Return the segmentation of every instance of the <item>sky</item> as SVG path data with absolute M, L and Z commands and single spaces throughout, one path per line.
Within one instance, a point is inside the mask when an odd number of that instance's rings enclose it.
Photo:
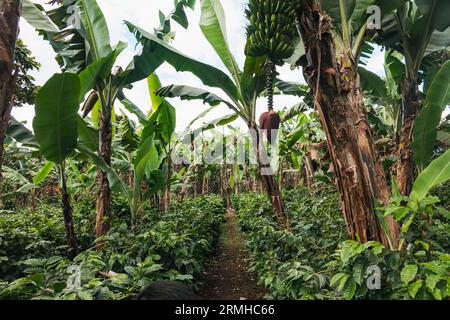
M 96 0 L 103 11 L 108 24 L 112 45 L 120 41 L 128 42 L 128 47 L 118 59 L 117 64 L 126 67 L 136 53 L 134 37 L 123 24 L 124 20 L 130 21 L 140 27 L 151 32 L 159 25 L 159 9 L 167 15 L 173 10 L 173 0 Z M 175 40 L 170 44 L 185 54 L 202 62 L 210 64 L 228 73 L 225 67 L 203 35 L 199 27 L 200 13 L 200 2 L 198 0 L 194 11 L 187 9 L 187 14 L 190 25 L 187 31 L 176 23 L 172 21 L 172 29 L 175 33 Z M 50 45 L 38 35 L 36 31 L 22 18 L 20 24 L 20 36 L 42 66 L 40 71 L 32 73 L 38 85 L 42 85 L 55 73 L 61 72 L 55 60 L 53 51 Z M 231 50 L 238 64 L 242 67 L 244 63 L 245 26 L 244 9 L 247 0 L 221 0 L 226 15 L 227 35 Z M 175 98 L 169 100 L 176 109 L 177 113 L 177 131 L 183 131 L 195 117 L 207 108 L 201 101 L 182 101 Z M 186 72 L 178 73 L 169 64 L 163 64 L 157 71 L 163 86 L 174 84 L 179 84 L 205 88 L 201 81 L 191 74 Z M 151 106 L 148 89 L 145 80 L 135 84 L 132 90 L 125 90 L 125 95 L 145 112 L 149 111 Z M 27 127 L 31 128 L 31 123 L 34 116 L 34 106 L 28 106 L 13 109 L 13 116 L 20 121 L 26 121 Z M 384 75 L 384 60 L 383 53 L 377 49 L 366 68 L 380 75 Z M 285 66 L 277 70 L 280 74 L 280 78 L 286 81 L 304 82 L 301 70 L 290 70 L 290 66 Z M 193 129 L 201 126 L 202 122 L 211 120 L 232 113 L 226 106 L 221 105 L 193 125 Z M 298 97 L 282 96 L 275 96 L 275 109 L 292 106 L 298 102 Z M 266 110 L 266 99 L 260 98 L 257 104 L 257 116 Z M 206 88 L 222 97 L 226 97 L 221 91 L 215 88 Z M 241 120 L 234 122 L 233 126 L 245 127 Z M 49 0 L 35 0 L 35 2 L 43 4 Z M 120 102 L 115 105 L 120 108 Z

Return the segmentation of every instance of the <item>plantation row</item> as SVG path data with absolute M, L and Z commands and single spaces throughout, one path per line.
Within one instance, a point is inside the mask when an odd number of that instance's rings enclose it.
M 31 209 L 12 214 L 0 214 L 0 299 L 126 299 L 137 293 L 153 280 L 169 279 L 190 283 L 201 274 L 204 262 L 211 254 L 218 238 L 220 225 L 223 221 L 223 202 L 220 197 L 212 195 L 197 199 L 186 201 L 183 205 L 175 204 L 169 212 L 162 214 L 159 210 L 147 209 L 140 222 L 131 233 L 129 228 L 130 218 L 126 208 L 126 202 L 115 203 L 116 212 L 125 212 L 122 216 L 115 217 L 114 226 L 101 240 L 104 250 L 100 251 L 95 250 L 95 232 L 92 226 L 92 199 L 85 200 L 85 206 L 75 212 L 76 229 L 83 252 L 71 260 L 67 258 L 63 222 L 58 208 L 53 205 L 42 205 L 33 213 Z
M 206 279 L 236 298 L 239 292 L 276 299 L 450 299 L 450 114 L 450 19 L 444 13 L 450 11 L 449 0 L 226 0 L 174 0 L 167 15 L 156 3 L 132 6 L 127 10 L 112 8 L 109 0 L 0 0 L 0 299 L 131 299 L 150 288 L 158 295 L 176 290 L 182 300 L 191 283 L 200 294 Z M 44 44 L 58 67 L 43 69 L 32 53 Z M 235 20 L 237 11 L 229 8 L 239 8 L 242 21 L 228 36 L 226 12 Z M 32 106 L 33 122 L 21 121 L 26 106 Z M 144 21 L 155 20 L 144 30 L 136 17 L 149 12 Z M 186 110 L 187 100 L 198 105 L 194 115 Z M 214 278 L 207 268 L 219 265 Z M 105 5 L 119 14 L 105 15 Z M 190 121 L 186 128 L 181 128 L 179 118 Z M 159 291 L 150 285 L 161 279 Z M 246 284 L 255 292 L 239 291 Z M 248 251 L 242 251 L 241 233 Z M 250 254 L 250 271 L 244 268 Z M 19 36 L 34 39 L 26 44 Z M 248 271 L 257 275 L 259 286 Z M 209 43 L 208 48 L 191 43 Z M 268 108 L 260 113 L 263 100 Z M 213 116 L 220 108 L 226 112 Z
M 271 298 L 276 299 L 444 299 L 450 298 L 450 284 L 448 276 L 450 269 L 450 204 L 447 184 L 435 190 L 435 195 L 423 202 L 423 208 L 432 218 L 431 224 L 423 216 L 414 221 L 414 225 L 404 235 L 410 244 L 407 251 L 396 251 L 385 248 L 382 244 L 373 241 L 362 244 L 356 241 L 348 240 L 337 197 L 330 187 L 311 193 L 304 187 L 290 191 L 285 194 L 286 199 L 295 199 L 287 203 L 292 225 L 292 233 L 280 228 L 273 219 L 268 202 L 261 196 L 249 194 L 236 199 L 240 220 L 241 228 L 247 239 L 246 244 L 252 255 L 252 270 L 256 272 L 260 283 L 269 289 Z M 446 203 L 445 207 L 440 206 L 438 196 Z

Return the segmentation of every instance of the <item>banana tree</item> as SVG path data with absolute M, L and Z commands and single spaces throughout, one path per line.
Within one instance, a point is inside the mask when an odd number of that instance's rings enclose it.
M 21 0 L 2 0 L 0 3 L 0 29 L 2 30 L 2 34 L 0 38 L 0 179 L 1 177 L 1 166 L 3 161 L 4 143 L 13 105 L 17 76 L 18 78 L 18 70 L 14 66 L 14 60 L 16 44 L 19 32 L 19 22 L 21 11 Z
M 420 216 L 427 216 L 429 213 L 424 209 L 427 196 L 434 187 L 450 180 L 450 150 L 448 150 L 430 163 L 418 176 L 414 182 L 411 193 L 408 197 L 401 195 L 398 185 L 395 184 L 394 193 L 393 197 L 384 215 L 392 215 L 402 224 L 401 231 L 403 236 L 400 244 L 400 248 L 402 247 L 406 240 L 408 232 L 415 223 L 416 218 Z M 435 201 L 439 202 L 439 199 L 428 199 L 428 201 Z
M 425 58 L 434 52 L 446 49 L 450 44 L 450 21 L 444 13 L 450 11 L 450 3 L 445 0 L 405 0 L 392 12 L 386 14 L 381 25 L 383 32 L 376 36 L 373 40 L 387 47 L 395 49 L 404 56 L 405 68 L 401 79 L 400 88 L 402 100 L 401 118 L 402 124 L 398 144 L 396 173 L 400 192 L 404 195 L 410 194 L 416 172 L 413 159 L 416 158 L 419 169 L 423 169 L 429 159 L 431 145 L 420 145 L 422 141 L 414 139 L 419 137 L 423 134 L 421 130 L 435 133 L 436 121 L 437 112 L 430 112 L 431 107 L 425 110 L 421 116 L 421 125 L 415 128 L 415 122 L 422 107 L 419 86 L 421 81 L 419 71 L 424 70 Z M 430 121 L 427 129 L 423 125 L 426 121 Z M 416 146 L 413 153 L 413 141 Z
M 116 58 L 124 48 L 124 44 L 120 42 L 114 49 L 110 43 L 109 32 L 104 15 L 95 0 L 71 0 L 65 1 L 59 6 L 47 11 L 41 6 L 35 4 L 28 0 L 24 0 L 24 16 L 31 25 L 35 27 L 44 38 L 49 41 L 57 55 L 57 60 L 63 70 L 74 72 L 80 75 L 81 82 L 80 101 L 84 100 L 86 94 L 92 89 L 94 90 L 85 101 L 84 109 L 86 115 L 97 105 L 99 124 L 99 137 L 98 154 L 107 167 L 111 166 L 112 123 L 113 107 L 115 102 L 119 95 L 123 94 L 123 89 L 130 86 L 135 82 L 147 78 L 152 72 L 140 64 L 142 56 L 136 56 L 126 69 L 127 79 L 120 78 L 121 68 L 113 68 Z M 96 206 L 97 210 L 96 221 L 96 233 L 98 237 L 105 235 L 111 225 L 111 188 L 108 178 L 108 172 L 99 166 L 97 174 L 97 182 L 98 188 Z M 175 9 L 168 18 L 162 16 L 161 20 L 163 27 L 159 29 L 158 34 L 166 34 L 170 32 L 170 20 L 172 19 L 187 27 L 187 19 L 183 9 L 187 6 L 192 8 L 195 2 L 191 0 L 180 0 L 175 2 Z M 74 15 L 74 5 L 80 15 Z M 134 107 L 133 111 L 142 115 Z
M 45 157 L 50 161 L 56 164 L 60 175 L 61 201 L 66 233 L 67 243 L 72 255 L 76 255 L 78 252 L 77 241 L 74 229 L 74 224 L 72 214 L 72 208 L 67 188 L 65 169 L 65 161 L 67 156 L 73 152 L 77 145 L 77 113 L 79 106 L 80 80 L 77 75 L 69 73 L 55 74 L 39 91 L 36 98 L 35 117 L 33 121 L 33 127 L 40 150 Z
M 397 247 L 399 230 L 398 225 L 393 218 L 378 219 L 376 211 L 377 203 L 388 204 L 390 192 L 383 169 L 375 151 L 371 128 L 367 120 L 367 115 L 363 103 L 363 97 L 358 70 L 358 64 L 366 48 L 365 42 L 371 33 L 374 25 L 368 14 L 371 5 L 377 5 L 381 10 L 381 14 L 394 10 L 402 4 L 397 1 L 350 1 L 338 0 L 334 1 L 298 0 L 296 15 L 297 26 L 305 47 L 306 57 L 299 60 L 313 96 L 314 104 L 320 115 L 322 126 L 325 131 L 329 150 L 332 157 L 336 180 L 350 237 L 364 242 L 372 240 L 380 241 L 392 247 Z
M 201 4 L 201 13 L 200 26 L 203 33 L 216 52 L 230 74 L 231 79 L 224 71 L 186 56 L 155 36 L 129 22 L 125 22 L 130 31 L 134 33 L 137 39 L 143 46 L 143 55 L 149 58 L 145 60 L 145 66 L 152 71 L 156 69 L 164 62 L 168 62 L 178 71 L 190 72 L 199 78 L 205 85 L 221 89 L 227 97 L 226 99 L 203 89 L 180 85 L 173 85 L 160 89 L 157 94 L 166 97 L 178 97 L 189 100 L 194 99 L 202 100 L 206 103 L 213 106 L 223 104 L 228 107 L 247 124 L 248 128 L 256 132 L 256 138 L 254 142 L 254 147 L 261 159 L 262 153 L 258 146 L 261 140 L 259 128 L 256 122 L 256 100 L 265 89 L 265 77 L 263 67 L 264 58 L 259 58 L 247 56 L 243 70 L 239 67 L 230 51 L 227 39 L 224 13 L 220 1 L 214 0 L 203 0 Z M 280 224 L 284 226 L 289 225 L 282 200 L 275 183 L 274 173 L 266 175 L 262 175 L 272 206 Z M 124 72 L 124 81 L 131 77 Z M 144 64 L 143 60 L 139 59 L 136 63 Z M 264 169 L 261 165 L 260 171 Z
M 414 160 L 419 172 L 423 170 L 431 160 L 438 141 L 446 145 L 445 136 L 446 132 L 439 129 L 445 127 L 446 119 L 442 119 L 443 112 L 450 102 L 450 79 L 449 75 L 450 69 L 450 64 L 447 59 L 441 64 L 433 58 L 432 62 L 427 60 L 428 64 L 434 63 L 433 68 L 429 67 L 423 70 L 424 80 L 423 92 L 420 93 L 423 106 L 414 124 L 412 148 Z M 397 141 L 402 127 L 402 121 L 401 117 L 403 113 L 400 85 L 406 68 L 402 61 L 402 55 L 390 48 L 386 54 L 385 60 L 386 70 L 386 80 L 360 67 L 362 77 L 361 85 L 367 93 L 371 102 L 380 106 L 377 112 L 381 119 L 376 119 L 379 123 L 375 123 L 383 134 L 393 141 Z M 393 152 L 389 150 L 388 154 L 393 154 L 395 150 Z

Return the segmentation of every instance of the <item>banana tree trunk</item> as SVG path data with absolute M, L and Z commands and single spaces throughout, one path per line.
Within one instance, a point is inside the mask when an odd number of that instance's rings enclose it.
M 9 125 L 10 117 L 13 105 L 17 74 L 17 70 L 14 70 L 14 58 L 16 43 L 19 32 L 19 23 L 21 12 L 21 1 L 17 0 L 0 0 L 0 87 L 0 177 L 1 179 L 2 164 L 4 156 L 4 143 L 6 135 L 6 131 Z
M 223 172 L 221 176 L 222 177 L 221 181 L 223 189 L 223 194 L 225 198 L 226 205 L 226 209 L 229 210 L 231 210 L 232 209 L 230 193 L 229 179 L 228 172 L 228 168 L 226 164 L 224 163 L 223 162 L 222 168 Z
M 257 157 L 258 175 L 268 196 L 276 218 L 277 222 L 280 226 L 285 228 L 289 230 L 291 228 L 289 219 L 286 213 L 284 203 L 280 193 L 279 188 L 276 182 L 275 176 L 267 158 L 266 151 L 265 153 L 264 147 L 261 142 L 262 136 L 262 131 L 259 130 L 255 122 L 249 125 L 250 130 L 255 134 L 253 142 L 253 146 L 255 149 Z
M 284 159 L 280 158 L 280 165 L 278 177 L 278 190 L 280 194 L 282 193 L 283 181 L 284 170 L 283 169 L 283 160 Z
M 326 134 L 328 147 L 332 157 L 337 186 L 341 199 L 345 219 L 350 237 L 365 242 L 372 240 L 380 241 L 387 246 L 397 247 L 399 231 L 398 224 L 391 218 L 387 219 L 390 237 L 392 241 L 387 237 L 376 214 L 376 201 L 383 205 L 388 203 L 390 195 L 385 175 L 374 148 L 371 129 L 368 123 L 365 109 L 363 103 L 363 96 L 356 65 L 348 53 L 338 57 L 332 34 L 333 27 L 330 17 L 322 11 L 317 0 L 301 1 L 297 11 L 298 29 L 305 45 L 308 66 L 303 69 L 315 100 L 315 106 L 319 113 L 321 123 Z
M 96 236 L 101 237 L 107 233 L 111 226 L 112 211 L 111 202 L 111 195 L 109 183 L 107 176 L 107 173 L 103 172 L 99 167 L 97 170 L 97 184 L 98 190 L 97 190 L 96 213 Z M 112 133 L 111 113 L 111 109 L 108 102 L 102 101 L 102 111 L 99 117 L 100 126 L 99 135 L 100 138 L 99 155 L 109 167 L 111 164 L 111 155 Z
M 202 195 L 206 195 L 208 192 L 208 179 L 206 173 L 207 172 L 204 172 L 202 180 Z
M 412 186 L 415 179 L 415 167 L 413 159 L 413 155 L 411 147 L 414 122 L 420 110 L 420 104 L 418 96 L 418 90 L 417 81 L 410 79 L 405 79 L 402 84 L 402 96 L 404 113 L 403 116 L 403 125 L 400 131 L 399 141 L 397 151 L 397 156 L 398 158 L 396 166 L 396 173 L 399 189 L 402 195 L 408 196 L 411 192 Z
M 164 191 L 162 205 L 162 211 L 165 213 L 169 211 L 170 207 L 170 203 L 171 197 L 170 199 L 171 184 L 172 168 L 172 164 L 170 154 L 167 158 L 167 166 L 166 185 Z M 170 150 L 170 145 L 168 146 L 169 150 Z
M 308 153 L 305 157 L 305 166 L 306 178 L 307 186 L 309 191 L 312 191 L 314 182 L 314 170 L 312 160 L 310 155 Z
M 70 251 L 70 255 L 73 257 L 77 255 L 78 253 L 77 239 L 75 234 L 71 203 L 69 194 L 67 190 L 66 179 L 65 175 L 64 164 L 60 164 L 59 167 L 61 179 L 61 195 L 62 207 L 67 243 Z
M 191 174 L 194 170 L 194 166 L 192 164 L 188 169 L 186 174 L 183 179 L 183 184 L 181 190 L 179 194 L 178 199 L 179 202 L 183 202 L 184 200 L 184 198 L 189 188 L 190 183 L 191 179 Z

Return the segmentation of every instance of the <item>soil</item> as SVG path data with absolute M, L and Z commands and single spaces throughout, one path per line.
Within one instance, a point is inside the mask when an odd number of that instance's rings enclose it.
M 225 215 L 225 222 L 217 250 L 210 263 L 206 266 L 204 276 L 204 284 L 199 293 L 202 298 L 209 300 L 262 300 L 267 293 L 266 289 L 258 285 L 256 280 L 256 276 L 248 271 L 250 260 L 249 254 L 245 249 L 243 237 L 239 230 L 236 216 L 234 212 L 230 212 Z

